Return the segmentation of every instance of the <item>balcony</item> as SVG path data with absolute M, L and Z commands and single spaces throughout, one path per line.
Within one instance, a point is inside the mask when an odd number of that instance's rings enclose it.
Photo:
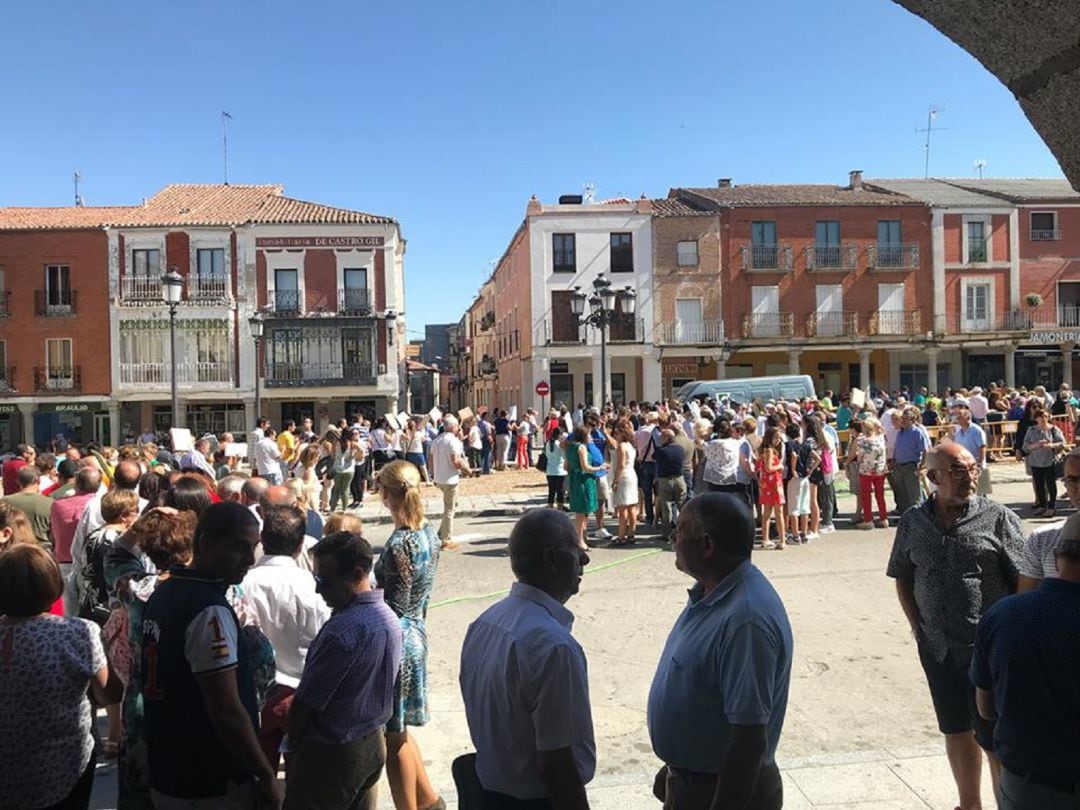
M 268 361 L 265 370 L 265 382 L 267 386 L 276 388 L 360 385 L 371 385 L 377 382 L 377 364 L 373 361 L 317 363 L 309 363 L 301 361 L 280 362 Z
M 162 303 L 161 282 L 160 278 L 154 277 L 125 275 L 120 278 L 120 297 L 122 301 L 134 301 Z
M 1061 231 L 1056 229 L 1052 230 L 1039 230 L 1030 230 L 1030 237 L 1031 241 L 1057 241 L 1061 239 Z
M 0 290 L 0 318 L 5 318 L 11 316 L 10 301 L 10 291 L 4 290 Z
M 485 377 L 492 377 L 498 375 L 497 363 L 495 358 L 485 355 L 478 364 L 477 369 L 478 374 Z
M 371 300 L 371 291 L 367 288 L 347 288 L 339 291 L 338 304 L 338 314 L 364 316 L 372 313 Z
M 987 243 L 985 239 L 980 240 L 969 240 L 967 254 L 967 263 L 985 263 L 988 259 Z
M 934 332 L 941 335 L 1013 332 L 1027 332 L 1032 326 L 1032 316 L 1029 312 L 1016 311 L 1012 312 L 989 314 L 978 317 L 962 313 L 954 313 L 934 318 Z
M 575 317 L 568 317 L 555 322 L 549 319 L 544 321 L 544 337 L 543 342 L 548 345 L 578 345 L 586 343 L 586 327 L 578 322 Z
M 884 336 L 888 335 L 909 336 L 921 334 L 921 317 L 918 311 L 911 312 L 903 310 L 879 310 L 870 316 L 869 327 L 869 334 L 873 336 Z
M 61 392 L 71 393 L 81 390 L 81 370 L 80 366 L 62 367 L 34 367 L 34 376 L 35 390 L 40 393 Z
M 778 337 L 791 338 L 794 333 L 794 317 L 792 312 L 764 312 L 745 314 L 743 320 L 743 338 L 773 338 Z
M 272 316 L 283 317 L 292 317 L 302 314 L 303 302 L 302 292 L 298 290 L 270 290 L 267 296 L 267 313 Z
M 7 392 L 16 392 L 15 381 L 16 366 L 0 367 L 0 391 Z
M 624 316 L 616 315 L 607 330 L 607 340 L 608 344 L 629 343 L 644 343 L 644 319 Z
M 711 346 L 723 344 L 724 336 L 724 324 L 722 320 L 688 323 L 666 323 L 658 325 L 657 335 L 658 343 L 662 345 L 698 345 Z
M 183 362 L 177 365 L 177 385 L 233 384 L 234 378 L 232 362 Z M 125 386 L 147 386 L 171 384 L 171 364 L 166 361 L 141 363 L 120 363 L 120 385 Z
M 70 316 L 76 314 L 76 293 L 71 290 L 35 290 L 35 314 L 44 317 L 57 317 Z M 160 284 L 158 293 L 160 298 Z
M 207 274 L 209 275 L 190 275 L 187 280 L 187 298 L 192 301 L 203 301 L 226 302 L 231 298 L 230 279 L 224 275 Z
M 901 244 L 883 244 L 871 245 L 867 247 L 868 267 L 874 270 L 887 271 L 917 269 L 920 263 L 919 254 L 919 246 L 915 244 Z
M 839 245 L 817 245 L 805 247 L 805 262 L 807 271 L 830 272 L 842 272 L 857 268 L 857 247 L 853 244 L 843 244 Z
M 858 312 L 817 312 L 808 315 L 806 323 L 806 336 L 810 338 L 817 337 L 854 337 L 858 336 L 859 320 Z
M 742 263 L 743 271 L 788 272 L 792 270 L 792 254 L 790 245 L 753 245 L 740 248 Z

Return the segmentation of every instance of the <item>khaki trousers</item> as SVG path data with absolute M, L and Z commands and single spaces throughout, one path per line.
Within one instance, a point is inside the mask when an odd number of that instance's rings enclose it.
M 339 745 L 305 742 L 298 751 L 286 755 L 286 789 L 283 810 L 374 810 L 377 806 L 377 787 L 386 756 L 385 736 L 381 729 L 351 743 Z
M 438 531 L 438 535 L 443 544 L 452 540 L 455 513 L 456 509 L 458 484 L 437 484 L 438 488 L 442 491 L 443 495 L 444 508 L 442 520 Z

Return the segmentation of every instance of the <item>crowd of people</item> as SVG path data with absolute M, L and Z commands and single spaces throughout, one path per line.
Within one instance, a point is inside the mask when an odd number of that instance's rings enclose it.
M 653 791 L 668 810 L 716 807 L 780 808 L 784 797 L 775 758 L 787 704 L 793 639 L 783 603 L 750 558 L 752 548 L 779 549 L 813 540 L 836 525 L 836 478 L 846 473 L 859 497 L 854 526 L 889 526 L 884 487 L 891 487 L 898 522 L 888 569 L 917 645 L 963 810 L 979 808 L 981 753 L 987 752 L 1001 807 L 1074 807 L 1080 700 L 1070 666 L 1080 634 L 1080 517 L 1042 526 L 1026 538 L 1015 512 L 988 499 L 986 421 L 975 389 L 942 395 L 901 391 L 852 404 L 848 397 L 750 403 L 721 400 L 565 409 L 512 421 L 504 414 L 410 420 L 404 427 L 357 418 L 316 435 L 309 424 L 285 423 L 279 433 L 263 418 L 248 437 L 253 470 L 241 470 L 227 449 L 233 437 L 201 438 L 181 455 L 148 441 L 116 448 L 65 448 L 61 458 L 22 445 L 0 468 L 0 776 L 2 808 L 86 808 L 98 757 L 117 759 L 120 808 L 236 807 L 371 808 L 384 766 L 396 808 L 444 808 L 410 728 L 428 723 L 426 617 L 442 551 L 450 551 L 459 478 L 502 467 L 536 465 L 547 476 L 549 508 L 526 512 L 508 539 L 514 587 L 470 625 L 461 652 L 460 685 L 474 752 L 452 763 L 461 808 L 588 808 L 586 787 L 597 767 L 584 651 L 573 637 L 567 601 L 577 593 L 592 543 L 633 544 L 640 524 L 661 526 L 679 569 L 697 582 L 660 655 L 646 710 L 650 739 L 662 762 Z M 1080 451 L 1068 452 L 1076 403 L 1064 387 L 1050 402 L 1043 391 L 1004 399 L 1030 421 L 1014 443 L 1045 492 L 1041 515 L 1054 517 L 1053 482 L 1063 477 L 1069 501 L 1080 507 Z M 387 508 L 394 528 L 382 549 L 371 548 L 354 505 L 370 488 Z M 446 506 L 438 529 L 423 514 L 423 482 L 438 485 Z M 101 740 L 93 722 L 95 707 L 108 717 Z M 926 428 L 950 425 L 936 445 Z M 614 510 L 617 535 L 603 527 Z

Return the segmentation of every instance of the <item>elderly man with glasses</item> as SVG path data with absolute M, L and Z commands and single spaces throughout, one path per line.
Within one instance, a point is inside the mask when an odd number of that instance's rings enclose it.
M 1023 546 L 1023 535 L 1019 518 L 1011 510 L 976 493 L 979 465 L 968 450 L 957 442 L 946 442 L 925 455 L 929 477 L 938 489 L 926 502 L 904 514 L 897 531 L 887 571 L 895 581 L 900 604 L 913 633 L 952 770 L 962 810 L 980 809 L 981 749 L 988 753 L 995 786 L 1001 768 L 993 754 L 993 724 L 980 716 L 976 706 L 974 688 L 968 677 L 978 623 L 983 614 L 998 600 L 1016 591 Z

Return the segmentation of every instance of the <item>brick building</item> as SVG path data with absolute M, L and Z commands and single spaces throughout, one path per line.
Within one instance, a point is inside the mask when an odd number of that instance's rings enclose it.
M 48 355 L 35 363 L 22 345 L 14 356 L 44 382 L 16 379 L 16 389 L 0 406 L 21 408 L 24 435 L 43 443 L 58 431 L 79 439 L 117 442 L 123 436 L 170 425 L 171 359 L 168 312 L 161 298 L 161 275 L 174 268 L 185 280 L 177 318 L 177 381 L 181 412 L 178 421 L 196 432 L 243 431 L 253 423 L 256 356 L 249 320 L 257 308 L 265 314 L 261 361 L 264 414 L 275 421 L 312 415 L 320 426 L 360 408 L 372 414 L 397 410 L 403 357 L 403 241 L 394 219 L 284 197 L 281 186 L 179 185 L 170 185 L 138 206 L 104 208 L 0 209 L 0 266 L 15 300 L 34 294 L 40 316 L 12 318 L 0 326 L 0 341 L 28 330 L 29 346 L 45 339 Z M 80 407 L 78 417 L 56 409 Z M 62 391 L 64 403 L 52 402 Z

